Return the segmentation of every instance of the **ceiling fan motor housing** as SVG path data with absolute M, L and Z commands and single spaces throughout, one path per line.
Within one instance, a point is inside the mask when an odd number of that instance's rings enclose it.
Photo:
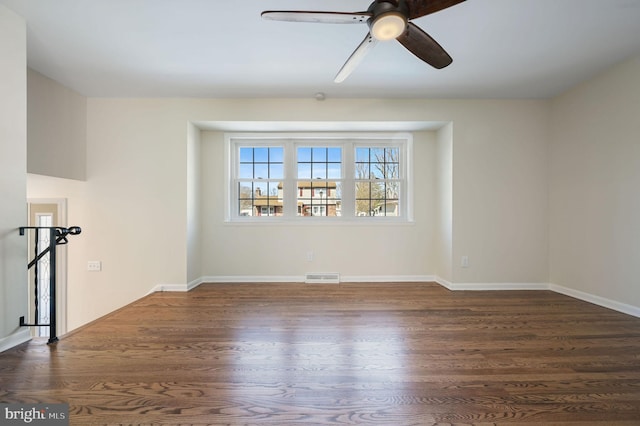
M 405 0 L 392 1 L 382 0 L 375 0 L 369 7 L 367 12 L 371 14 L 371 18 L 367 22 L 373 36 L 378 39 L 385 40 L 396 38 L 406 30 L 408 21 L 409 11 Z

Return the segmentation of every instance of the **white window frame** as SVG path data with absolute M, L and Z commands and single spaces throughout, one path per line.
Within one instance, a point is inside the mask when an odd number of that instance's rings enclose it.
M 259 224 L 290 223 L 309 224 L 367 224 L 378 223 L 385 224 L 413 222 L 413 136 L 407 132 L 391 133 L 382 132 L 370 133 L 355 132 L 342 133 L 308 132 L 310 133 L 225 133 L 225 167 L 224 196 L 225 222 Z M 242 216 L 238 210 L 238 187 L 237 183 L 239 150 L 242 146 L 284 147 L 283 216 Z M 401 209 L 399 216 L 355 216 L 355 147 L 388 147 L 396 146 L 400 149 L 400 172 L 401 188 L 399 202 Z M 338 146 L 342 148 L 342 183 L 341 216 L 298 216 L 297 211 L 298 190 L 297 185 L 297 147 L 315 146 L 322 147 L 333 147 Z M 333 181 L 337 179 L 326 179 Z

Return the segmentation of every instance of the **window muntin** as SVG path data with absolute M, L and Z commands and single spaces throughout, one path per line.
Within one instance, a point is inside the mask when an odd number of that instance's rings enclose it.
M 228 220 L 254 222 L 275 221 L 334 222 L 351 221 L 364 222 L 382 220 L 387 223 L 412 221 L 410 173 L 411 134 L 403 134 L 322 134 L 226 134 L 229 163 L 228 175 L 232 184 L 227 186 L 230 202 L 226 216 Z

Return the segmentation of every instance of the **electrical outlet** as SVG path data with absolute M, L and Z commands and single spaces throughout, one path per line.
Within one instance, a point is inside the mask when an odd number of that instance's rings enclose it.
M 87 266 L 87 270 L 90 271 L 101 271 L 101 261 L 88 261 Z
M 308 251 L 307 254 L 307 260 L 308 262 L 312 262 L 314 257 L 314 255 L 313 251 Z
M 461 267 L 466 268 L 470 267 L 469 266 L 469 257 L 467 256 L 462 256 L 461 261 Z

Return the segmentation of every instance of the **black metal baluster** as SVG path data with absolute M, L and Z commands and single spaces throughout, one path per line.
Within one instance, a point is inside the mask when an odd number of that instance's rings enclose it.
M 55 249 L 58 230 L 53 227 L 49 229 L 50 233 L 49 244 L 49 279 L 50 283 L 49 288 L 50 292 L 49 305 L 49 328 L 50 328 L 48 344 L 54 343 L 58 341 L 57 332 L 56 307 L 56 249 Z
M 34 298 L 35 308 L 34 323 L 38 324 L 39 320 L 39 293 L 38 289 L 39 271 L 39 265 L 37 260 L 34 265 Z M 39 252 L 39 229 L 35 227 L 35 239 L 34 246 L 35 258 L 38 258 Z

